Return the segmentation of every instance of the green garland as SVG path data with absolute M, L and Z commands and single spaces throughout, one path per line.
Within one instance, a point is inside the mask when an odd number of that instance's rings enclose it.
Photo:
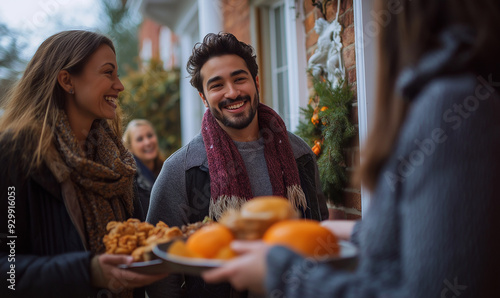
M 331 83 L 327 80 L 316 78 L 309 73 L 313 81 L 313 85 L 315 93 L 315 98 L 311 98 L 310 102 L 306 108 L 301 108 L 301 113 L 304 117 L 299 123 L 296 134 L 302 138 L 310 145 L 317 156 L 317 160 L 322 187 L 322 189 L 328 200 L 337 205 L 341 205 L 343 201 L 342 191 L 348 180 L 348 175 L 346 174 L 345 149 L 352 137 L 356 135 L 356 130 L 350 119 L 350 113 L 352 105 L 353 95 L 349 85 L 343 80 L 339 81 L 338 86 L 332 87 Z

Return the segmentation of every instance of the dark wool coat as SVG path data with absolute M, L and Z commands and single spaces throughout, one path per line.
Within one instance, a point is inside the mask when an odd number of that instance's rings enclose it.
M 4 138 L 0 144 L 0 241 L 0 297 L 95 297 L 100 290 L 90 286 L 90 262 L 92 257 L 90 252 L 86 251 L 84 236 L 80 234 L 78 226 L 78 211 L 74 207 L 64 190 L 65 186 L 59 183 L 49 169 L 45 166 L 27 176 L 20 161 L 21 155 L 18 151 L 9 150 L 12 145 L 11 140 Z M 15 292 L 7 287 L 11 284 L 6 277 L 12 266 L 15 266 Z M 142 218 L 142 209 L 138 201 L 134 203 L 135 211 L 133 217 Z M 14 209 L 15 221 L 8 222 L 8 208 Z M 12 229 L 8 228 L 8 223 L 14 223 Z M 16 245 L 9 245 L 13 240 Z M 6 238 L 10 236 L 16 236 L 16 238 Z M 10 197 L 8 190 L 12 190 Z

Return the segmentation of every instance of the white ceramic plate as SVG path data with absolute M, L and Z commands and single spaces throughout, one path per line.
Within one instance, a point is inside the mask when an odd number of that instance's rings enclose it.
M 165 268 L 167 272 L 176 273 L 181 273 L 193 275 L 200 275 L 203 271 L 219 267 L 227 261 L 222 260 L 191 258 L 183 257 L 167 253 L 169 247 L 173 242 L 173 241 L 161 244 L 160 244 L 153 248 L 153 253 L 164 262 L 160 267 Z M 318 261 L 321 262 L 325 262 L 338 269 L 354 270 L 357 264 L 358 249 L 351 243 L 346 241 L 339 241 L 340 249 L 341 247 L 339 256 L 331 257 Z

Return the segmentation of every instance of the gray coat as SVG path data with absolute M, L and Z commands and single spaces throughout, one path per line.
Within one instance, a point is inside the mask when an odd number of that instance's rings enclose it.
M 482 76 L 466 71 L 457 72 L 454 54 L 459 46 L 448 43 L 446 47 L 424 57 L 419 65 L 403 73 L 398 82 L 398 91 L 412 103 L 393 152 L 382 171 L 368 211 L 359 228 L 360 262 L 356 272 L 344 272 L 303 259 L 282 247 L 272 248 L 267 258 L 268 266 L 266 286 L 272 297 L 485 297 L 499 297 L 498 283 L 500 279 L 500 201 L 496 183 L 500 180 L 500 96 L 491 85 L 498 87 L 500 83 L 489 81 L 495 77 Z

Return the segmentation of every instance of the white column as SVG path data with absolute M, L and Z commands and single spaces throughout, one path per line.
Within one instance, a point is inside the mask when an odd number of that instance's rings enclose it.
M 190 85 L 189 75 L 186 69 L 187 62 L 194 44 L 196 41 L 189 35 L 184 35 L 180 37 L 181 53 L 185 53 L 181 55 L 181 70 L 180 89 L 181 99 L 180 103 L 181 117 L 181 126 L 182 144 L 185 145 L 200 131 L 202 110 L 200 112 L 200 104 L 201 100 L 195 88 Z
M 206 34 L 211 33 L 217 33 L 223 31 L 223 6 L 221 0 L 198 0 L 198 11 L 199 25 L 200 41 L 204 38 Z
M 359 134 L 360 151 L 363 149 L 372 121 L 375 97 L 374 96 L 375 92 L 376 62 L 375 56 L 376 48 L 375 48 L 377 33 L 372 34 L 368 29 L 372 28 L 375 23 L 373 16 L 373 1 L 353 0 L 354 17 L 355 39 L 356 69 L 357 81 L 358 108 Z M 361 188 L 361 199 L 362 217 L 365 214 L 369 206 L 371 194 L 363 185 Z

